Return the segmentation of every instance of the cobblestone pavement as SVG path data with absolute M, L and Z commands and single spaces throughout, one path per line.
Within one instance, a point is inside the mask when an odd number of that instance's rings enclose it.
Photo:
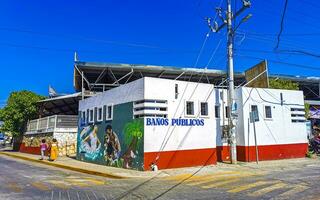
M 177 170 L 173 173 L 161 172 L 157 173 L 151 178 L 112 179 L 89 175 L 37 164 L 24 161 L 20 161 L 4 156 L 0 156 L 0 199 L 65 199 L 69 200 L 74 199 L 85 199 L 89 200 L 106 199 L 305 199 L 320 199 L 319 194 L 320 190 L 318 185 L 320 180 L 320 166 L 318 161 L 313 164 L 307 163 L 292 162 L 296 166 L 289 166 L 285 168 L 274 167 L 256 168 L 248 166 L 244 167 L 228 167 L 218 170 L 214 168 L 205 169 L 199 168 Z

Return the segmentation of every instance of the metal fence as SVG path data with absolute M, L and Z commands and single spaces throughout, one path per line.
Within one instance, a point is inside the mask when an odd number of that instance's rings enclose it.
M 50 132 L 54 130 L 56 128 L 77 128 L 78 115 L 54 115 L 53 116 L 45 117 L 46 118 L 41 118 L 29 121 L 27 127 L 27 132 Z

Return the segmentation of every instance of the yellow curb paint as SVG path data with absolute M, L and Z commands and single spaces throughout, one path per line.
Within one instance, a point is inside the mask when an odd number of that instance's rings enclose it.
M 117 175 L 116 174 L 100 172 L 75 167 L 61 164 L 56 163 L 47 161 L 43 161 L 36 159 L 30 158 L 23 156 L 18 155 L 11 153 L 4 152 L 0 152 L 1 155 L 5 155 L 7 156 L 16 158 L 28 161 L 39 163 L 46 165 L 53 166 L 59 168 L 75 171 L 88 174 L 99 176 L 116 179 L 122 179 L 131 178 Z
M 192 186 L 199 185 L 211 182 L 219 181 L 223 181 L 232 179 L 236 179 L 248 177 L 254 176 L 256 175 L 250 174 L 241 174 L 237 175 L 225 176 L 212 177 L 208 177 L 203 179 L 199 181 L 191 182 L 186 185 L 188 185 Z
M 91 183 L 95 185 L 104 185 L 105 183 L 105 181 L 97 180 L 98 179 L 86 178 L 81 179 L 83 178 L 68 178 L 64 180 L 71 183 L 79 184 L 84 183 L 87 185 L 89 185 L 89 183 Z
M 219 173 L 204 175 L 198 176 L 194 176 L 186 180 L 185 183 L 197 181 L 208 180 L 208 179 L 212 179 L 220 177 L 224 177 L 226 178 L 230 176 L 231 175 L 240 174 L 237 172 L 230 172 L 226 173 Z
M 68 189 L 71 187 L 71 184 L 69 184 L 63 181 L 49 180 L 50 181 L 46 181 L 49 183 L 53 185 L 54 185 L 54 187 L 67 190 Z
M 232 180 L 228 180 L 224 181 L 211 184 L 204 186 L 200 187 L 206 189 L 212 188 L 219 187 L 226 185 L 230 183 L 232 183 L 240 181 L 240 179 L 234 179 Z
M 235 193 L 240 192 L 250 189 L 263 185 L 264 185 L 272 183 L 273 182 L 263 181 L 259 181 L 257 182 L 244 185 L 238 186 L 234 189 L 229 190 L 226 192 Z
M 32 182 L 31 185 L 36 188 L 40 190 L 47 191 L 51 189 L 46 185 L 40 182 Z
M 255 196 L 253 197 L 261 196 L 267 193 L 271 192 L 275 190 L 281 189 L 287 186 L 287 184 L 285 183 L 280 182 L 275 184 L 274 184 L 270 186 L 264 188 L 256 191 L 250 194 L 247 195 L 251 196 Z
M 100 180 L 94 179 L 87 179 L 85 180 L 91 183 L 93 183 L 97 185 L 104 185 L 105 183 L 105 182 Z
M 167 177 L 162 178 L 165 180 L 180 181 L 192 176 L 192 174 L 178 174 L 180 175 L 175 175 Z
M 282 197 L 282 198 L 291 196 L 297 193 L 302 192 L 310 188 L 310 187 L 307 186 L 302 184 L 298 184 L 298 185 L 291 186 L 294 187 L 290 190 L 283 193 L 278 196 L 281 197 Z

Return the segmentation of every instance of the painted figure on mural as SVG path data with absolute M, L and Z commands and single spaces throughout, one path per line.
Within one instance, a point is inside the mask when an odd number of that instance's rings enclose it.
M 99 126 L 95 125 L 91 133 L 86 136 L 83 140 L 86 144 L 86 147 L 87 151 L 91 152 L 95 152 L 100 146 L 100 142 L 97 135 L 98 133 L 98 127 Z
M 113 133 L 112 126 L 108 124 L 105 130 L 104 147 L 105 145 L 105 159 L 107 163 L 107 165 L 118 165 L 119 160 L 121 151 L 121 147 L 118 136 L 117 135 L 114 131 Z
M 79 151 L 83 157 L 84 158 L 91 160 L 96 160 L 100 158 L 98 157 L 101 157 L 103 152 L 101 151 L 102 149 L 101 147 L 102 145 L 98 137 L 98 133 L 99 129 L 97 125 L 90 125 L 85 127 L 81 130 L 80 135 L 78 139 L 80 143 L 79 147 Z

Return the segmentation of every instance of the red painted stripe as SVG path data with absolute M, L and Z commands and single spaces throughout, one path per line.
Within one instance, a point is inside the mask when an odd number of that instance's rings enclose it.
M 291 144 L 269 145 L 259 145 L 258 148 L 258 152 L 259 160 L 263 161 L 264 160 L 277 160 L 281 159 L 300 158 L 305 157 L 308 150 L 308 144 L 306 143 L 300 143 L 296 144 Z M 256 157 L 255 146 L 237 146 L 237 156 L 239 161 L 244 161 L 249 162 L 256 161 Z
M 264 160 L 277 160 L 281 159 L 300 158 L 305 157 L 306 154 L 308 150 L 308 144 L 306 143 L 298 143 L 296 144 L 290 144 L 268 145 L 259 145 L 258 148 L 259 156 L 259 160 L 263 161 Z M 240 161 L 247 162 L 251 162 L 256 161 L 256 153 L 255 146 L 237 146 L 237 160 Z M 230 156 L 230 150 L 229 146 L 217 146 L 217 155 L 218 161 L 228 161 Z
M 181 167 L 200 166 L 207 165 L 216 164 L 217 159 L 216 156 L 216 149 L 214 148 L 211 148 L 207 149 L 199 149 L 187 150 L 167 151 L 163 151 L 158 154 L 158 152 L 145 152 L 144 155 L 144 170 L 150 170 L 150 164 L 155 161 L 157 156 L 159 156 L 159 158 L 157 162 L 156 163 L 159 169 L 177 168 Z
M 230 147 L 228 146 L 217 146 L 217 161 L 222 162 L 226 161 L 230 161 Z
M 41 154 L 40 149 L 40 147 L 26 147 L 24 143 L 21 143 L 19 151 L 25 153 L 40 155 Z

